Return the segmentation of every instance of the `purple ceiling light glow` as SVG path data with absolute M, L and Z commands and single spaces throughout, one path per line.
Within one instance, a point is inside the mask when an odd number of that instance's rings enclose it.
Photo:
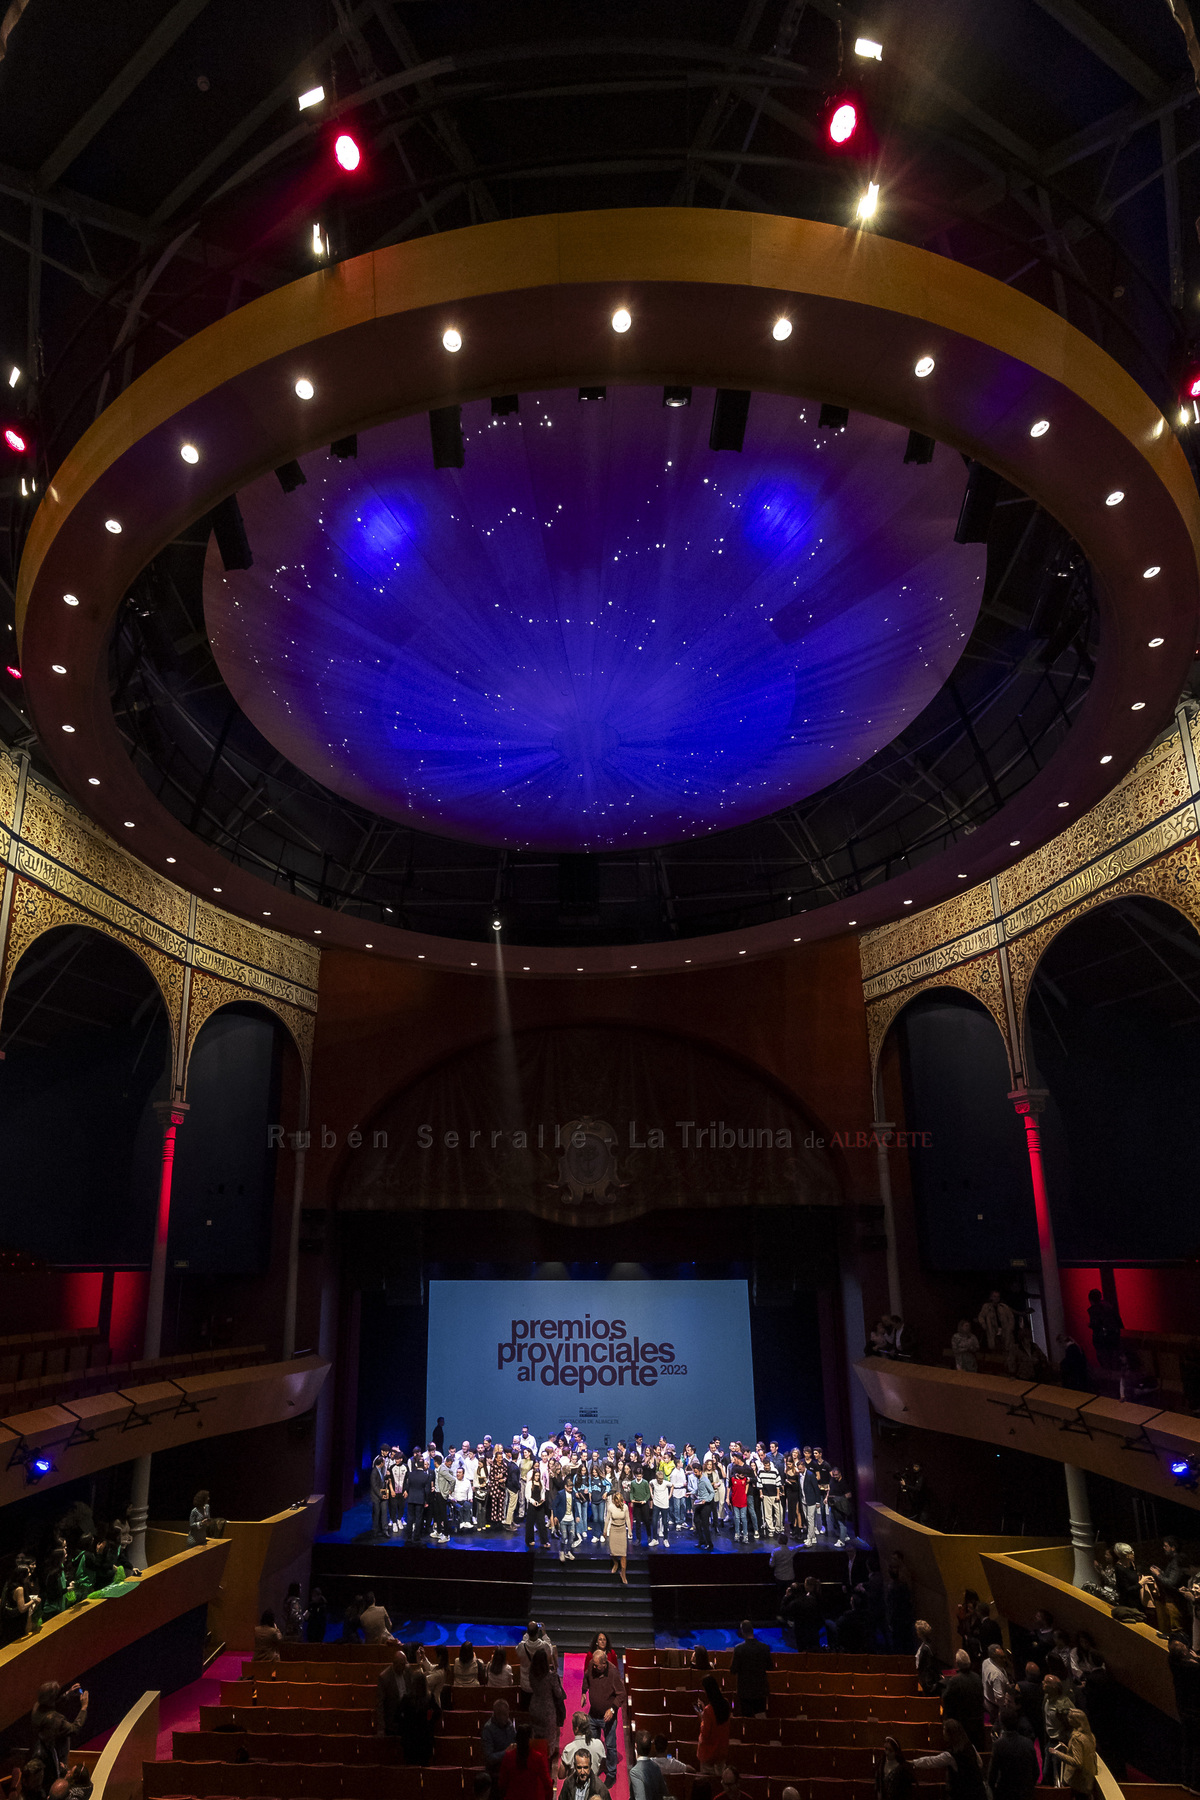
M 360 433 L 358 462 L 309 457 L 307 487 L 285 496 L 268 476 L 239 495 L 256 565 L 227 575 L 210 546 L 204 602 L 213 651 L 233 695 L 264 735 L 302 769 L 342 795 L 391 818 L 480 843 L 570 851 L 664 843 L 738 825 L 810 794 L 863 763 L 914 719 L 950 675 L 974 624 L 982 592 L 984 549 L 951 542 L 964 480 L 961 458 L 943 449 L 929 466 L 903 464 L 904 430 L 857 414 L 842 435 L 816 431 L 817 406 L 778 396 L 755 395 L 743 455 L 712 453 L 707 443 L 711 390 L 696 390 L 691 408 L 663 409 L 660 389 L 610 388 L 605 402 L 580 402 L 573 391 L 523 395 L 519 414 L 493 420 L 486 402 L 464 407 L 465 468 L 434 471 L 424 415 Z

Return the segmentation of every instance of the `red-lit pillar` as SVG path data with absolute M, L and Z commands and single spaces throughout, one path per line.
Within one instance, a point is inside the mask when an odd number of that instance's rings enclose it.
M 1044 1166 L 1038 1118 L 1048 1098 L 1047 1090 L 1026 1088 L 1023 1084 L 1008 1094 L 1024 1126 L 1034 1201 L 1042 1279 L 1042 1297 L 1048 1359 L 1053 1363 L 1062 1355 L 1059 1340 L 1065 1333 L 1060 1276 Z M 1095 1536 L 1084 1470 L 1064 1463 L 1068 1502 L 1070 1535 L 1074 1554 L 1073 1581 L 1078 1586 L 1095 1581 Z
M 143 1357 L 150 1360 L 161 1355 L 162 1326 L 176 1133 L 190 1109 L 185 1101 L 157 1101 L 154 1108 L 162 1128 L 159 1191 L 143 1342 Z M 134 1567 L 146 1567 L 145 1529 L 148 1513 L 151 1457 L 143 1456 L 135 1461 L 128 1520 L 134 1537 L 131 1551 Z

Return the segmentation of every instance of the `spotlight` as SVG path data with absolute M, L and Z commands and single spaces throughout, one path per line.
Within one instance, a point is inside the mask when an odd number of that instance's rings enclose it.
M 13 388 L 17 385 L 21 378 L 21 370 L 14 364 L 10 370 L 8 381 L 9 388 Z
M 863 36 L 855 40 L 854 51 L 857 56 L 866 60 L 882 61 L 882 44 Z
M 13 679 L 18 681 L 23 677 L 20 668 L 8 663 L 6 666 L 6 673 Z
M 461 349 L 463 341 L 460 333 L 455 327 L 450 327 L 443 333 L 442 340 L 443 346 L 449 353 L 456 353 Z
M 910 430 L 903 459 L 905 464 L 927 465 L 932 462 L 935 446 L 935 438 Z
M 664 386 L 662 406 L 669 408 L 684 408 L 690 406 L 692 397 L 692 388 L 688 386 Z
M 327 247 L 322 234 L 322 229 L 320 223 L 314 223 L 312 227 L 312 252 L 315 258 L 322 259 L 326 256 Z
M 613 313 L 611 320 L 612 329 L 619 334 L 623 334 L 629 331 L 632 323 L 631 314 L 627 308 L 621 307 Z
M 347 173 L 357 170 L 361 161 L 361 153 L 358 143 L 349 133 L 343 133 L 338 136 L 334 145 L 334 156 L 340 168 Z
M 1049 431 L 1050 427 L 1049 421 L 1045 419 L 1039 419 L 1031 426 L 1029 435 L 1035 439 L 1043 436 Z
M 578 390 L 578 400 L 583 401 L 604 401 L 606 397 L 606 386 L 601 385 L 597 386 L 581 386 Z
M 918 360 L 914 367 L 914 374 L 919 378 L 925 378 L 933 372 L 935 365 L 933 356 L 925 355 Z
M 43 1456 L 30 1457 L 26 1464 L 25 1473 L 27 1485 L 36 1485 L 47 1475 L 53 1472 L 55 1465 L 49 1457 Z
M 1177 1485 L 1194 1491 L 1197 1486 L 1197 1475 L 1190 1457 L 1172 1459 L 1169 1466 L 1171 1475 Z
M 293 460 L 286 463 L 275 470 L 277 478 L 284 493 L 289 493 L 306 484 L 306 477 L 302 468 L 298 461 Z
M 315 389 L 312 381 L 307 378 L 303 377 L 296 381 L 294 388 L 297 397 L 307 401 L 314 397 Z
M 718 389 L 715 394 L 709 441 L 710 449 L 742 452 L 748 417 L 751 395 L 749 390 Z
M 1115 489 L 1109 493 L 1106 497 L 1105 503 L 1107 507 L 1114 507 L 1122 502 L 1124 498 L 1124 494 L 1123 490 Z
M 519 396 L 515 394 L 494 395 L 491 400 L 491 413 L 493 417 L 503 417 L 519 413 Z
M 856 217 L 860 220 L 866 221 L 872 219 L 876 214 L 878 205 L 879 185 L 874 182 L 869 182 L 867 188 L 858 201 L 856 212 Z
M 463 468 L 465 461 L 465 453 L 461 419 L 461 405 L 432 409 L 429 414 L 434 469 L 451 468 Z
M 974 460 L 968 464 L 969 473 L 954 537 L 956 544 L 986 543 L 999 490 L 1000 476 L 980 462 Z
M 330 452 L 333 457 L 342 460 L 357 458 L 358 446 L 357 433 L 352 433 L 332 442 L 330 446 Z
M 114 518 L 110 518 L 105 521 L 105 528 L 110 534 L 117 535 L 121 533 L 122 529 L 121 523 Z
M 3 434 L 5 443 L 10 451 L 17 455 L 23 455 L 28 448 L 27 441 L 23 435 L 13 427 L 6 427 Z
M 499 918 L 493 918 L 492 923 L 492 928 L 494 932 L 500 932 L 502 929 L 502 920 Z
M 827 137 L 835 146 L 842 147 L 849 143 L 858 128 L 859 116 L 857 105 L 852 100 L 844 100 L 837 103 L 830 113 L 826 128 Z
M 842 431 L 847 428 L 849 416 L 849 408 L 826 403 L 821 406 L 818 419 L 818 426 L 822 429 Z
M 317 85 L 305 91 L 298 96 L 298 109 L 302 111 L 322 103 L 325 97 L 323 86 Z
M 1143 575 L 1143 579 L 1154 579 L 1161 571 L 1161 566 L 1157 565 L 1151 565 L 1144 570 Z
M 787 317 L 780 317 L 775 322 L 772 329 L 772 335 L 775 341 L 782 342 L 789 338 L 793 329 L 792 323 Z

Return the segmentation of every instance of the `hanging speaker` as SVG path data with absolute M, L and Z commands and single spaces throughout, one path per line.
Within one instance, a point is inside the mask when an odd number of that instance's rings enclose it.
M 461 421 L 461 406 L 454 405 L 430 410 L 429 416 L 434 465 L 435 469 L 448 468 L 463 468 L 465 461 L 465 452 Z
M 986 543 L 1002 477 L 976 460 L 969 464 L 968 478 L 954 537 L 956 544 Z
M 212 527 L 222 559 L 225 570 L 248 569 L 253 565 L 253 556 L 236 496 L 229 496 L 212 510 Z
M 742 452 L 747 423 L 751 394 L 749 390 L 716 389 L 709 439 L 710 449 Z
M 903 459 L 905 464 L 927 465 L 932 462 L 936 442 L 932 437 L 910 430 Z

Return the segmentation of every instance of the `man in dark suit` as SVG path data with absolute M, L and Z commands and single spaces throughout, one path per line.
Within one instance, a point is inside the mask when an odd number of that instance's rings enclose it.
M 947 1683 L 942 1695 L 942 1719 L 954 1718 L 961 1724 L 972 1745 L 981 1752 L 988 1748 L 984 1727 L 984 1693 L 981 1677 L 972 1670 L 968 1653 L 960 1648 L 955 1657 L 956 1673 Z
M 369 1477 L 372 1523 L 372 1537 L 377 1538 L 385 1536 L 385 1501 L 387 1482 L 384 1464 L 387 1447 L 382 1445 L 379 1454 L 372 1463 Z
M 396 1651 L 392 1663 L 378 1676 L 375 1714 L 376 1718 L 376 1736 L 399 1736 L 400 1726 L 399 1708 L 407 1693 L 406 1681 L 407 1657 L 403 1651 Z

